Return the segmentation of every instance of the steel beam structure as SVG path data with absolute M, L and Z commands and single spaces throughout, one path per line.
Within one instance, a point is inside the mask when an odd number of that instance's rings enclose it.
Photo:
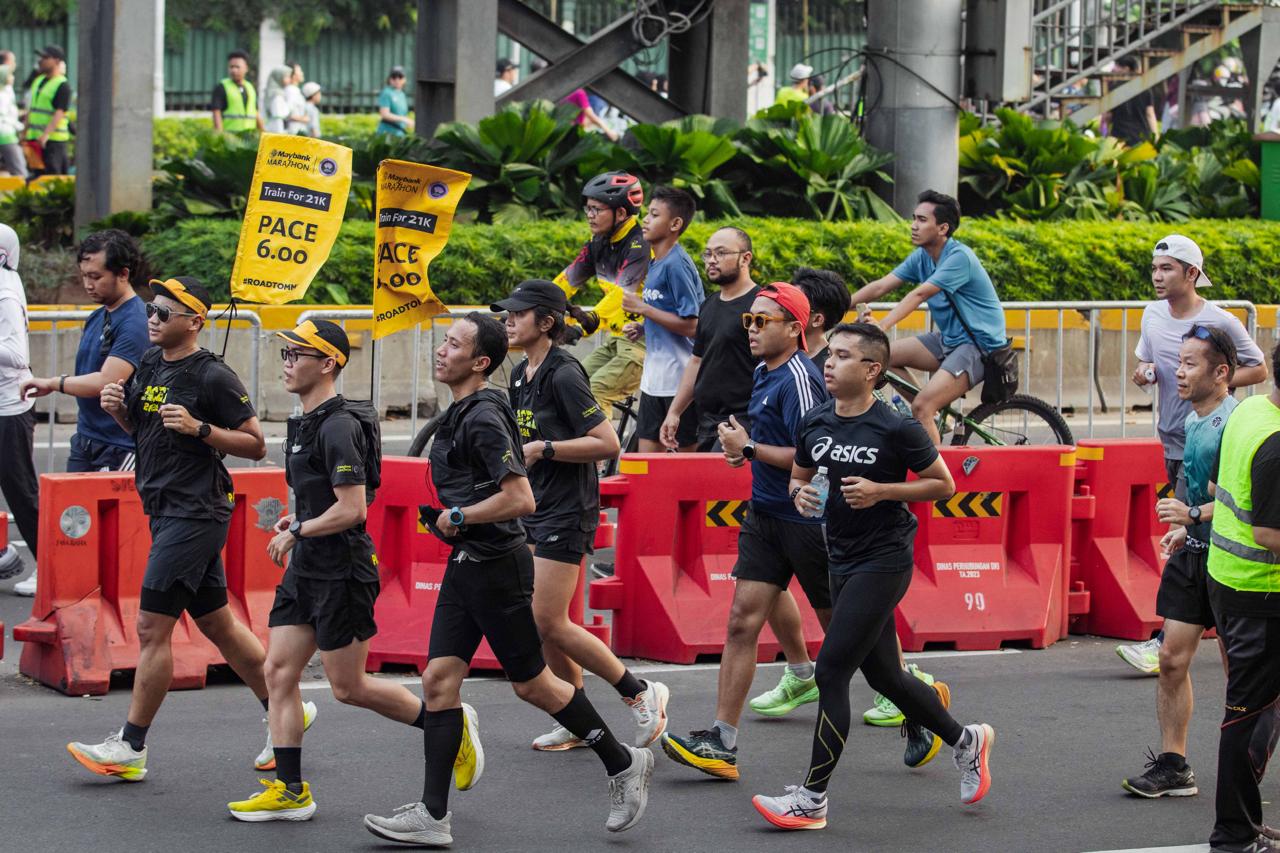
M 714 0 L 710 13 L 696 26 L 687 32 L 671 37 L 669 56 L 670 98 L 688 113 L 698 113 L 746 121 L 749 57 L 749 0 Z
M 496 40 L 498 0 L 419 0 L 416 48 L 416 83 L 415 94 L 416 132 L 429 139 L 440 124 L 455 120 L 476 122 L 494 112 L 493 72 L 496 62 Z

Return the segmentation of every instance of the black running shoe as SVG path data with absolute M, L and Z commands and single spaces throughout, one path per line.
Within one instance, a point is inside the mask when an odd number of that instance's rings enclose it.
M 943 743 L 942 738 L 924 727 L 905 718 L 900 730 L 903 737 L 907 739 L 903 760 L 907 767 L 915 769 L 923 766 L 931 761 L 938 753 Z M 950 690 L 945 682 L 935 680 L 932 685 L 944 709 L 950 708 Z
M 614 563 L 593 563 L 590 564 L 590 573 L 593 578 L 605 578 L 614 576 Z
M 1145 798 L 1156 798 L 1166 796 L 1181 797 L 1198 795 L 1194 773 L 1189 765 L 1184 763 L 1182 769 L 1176 769 L 1169 754 L 1156 755 L 1148 749 L 1147 771 L 1141 776 L 1125 779 L 1121 786 L 1130 793 Z

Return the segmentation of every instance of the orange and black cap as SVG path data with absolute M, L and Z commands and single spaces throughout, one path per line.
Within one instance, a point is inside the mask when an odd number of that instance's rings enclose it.
M 212 305 L 212 299 L 208 291 L 198 278 L 188 276 L 164 279 L 152 279 L 149 283 L 154 294 L 168 297 L 180 303 L 201 317 L 206 317 Z
M 326 320 L 308 320 L 291 331 L 277 332 L 278 336 L 293 344 L 311 348 L 335 359 L 339 367 L 344 367 L 348 361 L 350 350 L 349 340 L 344 330 L 337 324 Z

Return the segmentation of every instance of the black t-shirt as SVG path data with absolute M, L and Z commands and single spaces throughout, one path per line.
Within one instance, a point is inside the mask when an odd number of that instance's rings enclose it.
M 54 110 L 69 111 L 71 103 L 71 95 L 72 93 L 69 81 L 64 81 L 59 86 L 52 96 L 52 102 Z M 33 89 L 31 96 L 33 102 L 37 92 Z M 47 79 L 41 87 L 49 85 Z
M 501 491 L 500 484 L 507 475 L 527 476 L 515 418 L 504 393 L 495 389 L 485 388 L 449 406 L 437 432 L 430 452 L 431 476 L 443 509 L 473 505 Z M 506 555 L 525 546 L 526 538 L 519 520 L 511 519 L 503 522 L 469 525 L 448 541 L 475 559 L 483 561 Z
M 533 441 L 563 441 L 581 437 L 606 420 L 591 392 L 586 372 L 574 357 L 559 347 L 552 347 L 531 380 L 526 378 L 527 359 L 519 364 L 513 373 L 509 395 L 522 443 Z M 576 463 L 542 459 L 530 466 L 528 477 L 538 506 L 536 511 L 522 520 L 527 528 L 550 528 L 589 531 L 596 529 L 599 509 L 599 485 L 595 463 Z
M 245 388 L 233 370 L 204 348 L 178 361 L 164 361 L 161 349 L 154 347 L 145 353 L 126 390 L 126 405 L 134 426 L 137 458 L 135 480 L 146 513 L 151 517 L 162 516 L 226 521 L 231 515 L 234 497 L 232 481 L 219 453 L 203 441 L 165 428 L 159 410 L 165 404 L 183 405 L 196 420 L 227 429 L 236 429 L 256 414 Z
M 334 486 L 366 485 L 368 457 L 365 429 L 355 415 L 344 410 L 345 400 L 336 395 L 299 419 L 291 419 L 289 432 L 292 440 L 286 441 L 286 478 L 295 495 L 298 521 L 307 521 L 319 517 L 337 502 Z M 378 581 L 378 573 L 372 540 L 363 522 L 336 534 L 298 539 L 291 554 L 288 570 L 301 577 L 335 580 Z M 372 502 L 373 492 L 366 489 L 366 505 Z
M 1275 433 L 1258 447 L 1251 463 L 1252 526 L 1280 529 L 1280 433 Z M 1212 581 L 1211 586 L 1215 607 L 1226 614 L 1267 618 L 1280 618 L 1280 595 L 1274 593 L 1239 591 Z
M 702 359 L 694 390 L 694 401 L 700 415 L 726 415 L 746 412 L 750 401 L 754 370 L 759 360 L 750 353 L 747 329 L 743 329 L 742 314 L 749 312 L 760 288 L 754 287 L 743 295 L 731 300 L 724 300 L 718 294 L 706 298 L 700 310 L 692 354 Z
M 822 374 L 826 362 L 830 353 L 830 349 L 828 345 L 811 357 L 809 358 Z
M 910 570 L 917 520 L 903 501 L 883 501 L 859 511 L 850 507 L 839 489 L 844 477 L 856 476 L 880 483 L 898 483 L 906 481 L 908 471 L 923 472 L 938 458 L 938 451 L 921 425 L 914 418 L 905 418 L 884 402 L 876 400 L 868 410 L 855 418 L 836 415 L 834 399 L 814 407 L 805 415 L 798 430 L 795 464 L 805 468 L 826 467 L 830 485 L 826 510 L 826 536 L 832 574 L 859 572 L 894 572 Z
M 1151 130 L 1146 119 L 1146 110 L 1149 106 L 1158 111 L 1158 106 L 1154 90 L 1148 90 L 1113 109 L 1111 113 L 1110 135 L 1132 145 L 1138 143 L 1151 136 Z

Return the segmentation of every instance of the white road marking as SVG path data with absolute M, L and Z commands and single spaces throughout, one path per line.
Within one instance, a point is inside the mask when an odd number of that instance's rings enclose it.
M 1194 845 L 1183 845 L 1179 846 L 1135 848 L 1122 850 L 1098 851 L 1094 851 L 1091 853 L 1207 853 L 1210 849 L 1209 844 L 1196 844 Z

